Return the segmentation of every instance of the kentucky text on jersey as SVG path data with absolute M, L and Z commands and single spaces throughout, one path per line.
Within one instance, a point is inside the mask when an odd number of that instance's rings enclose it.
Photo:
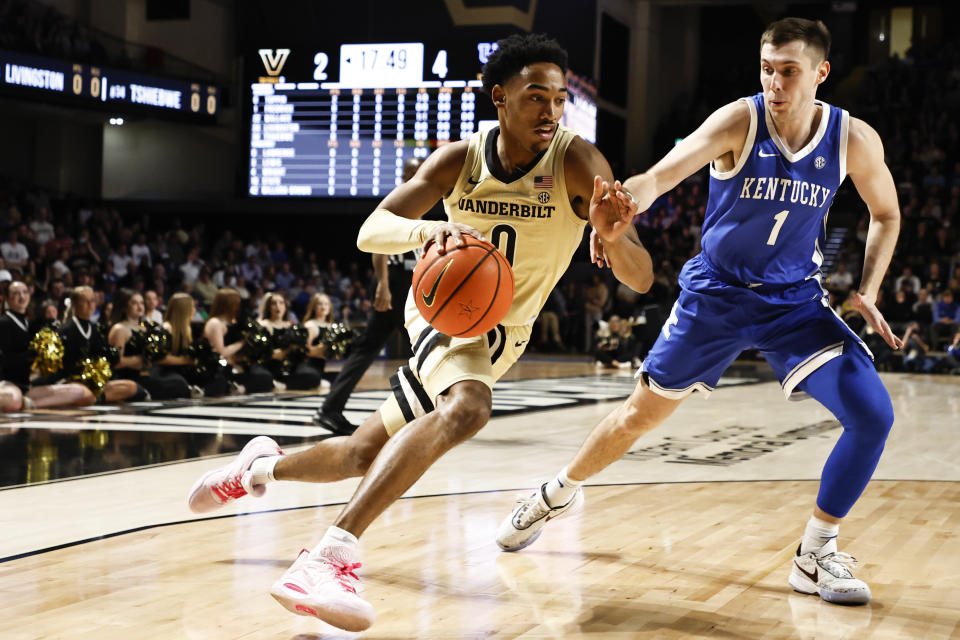
M 767 177 L 746 177 L 740 195 L 741 199 L 769 200 L 805 204 L 816 207 L 821 207 L 825 205 L 832 190 L 819 184 L 785 178 Z
M 462 211 L 491 215 L 508 216 L 524 218 L 551 218 L 556 207 L 552 205 L 533 205 L 485 200 L 475 200 L 467 198 L 461 198 L 458 202 L 458 208 Z

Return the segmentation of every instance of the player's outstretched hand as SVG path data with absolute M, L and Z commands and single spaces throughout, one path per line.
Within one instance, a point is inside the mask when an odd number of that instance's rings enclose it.
M 638 209 L 635 201 L 632 195 L 623 189 L 622 183 L 618 180 L 614 182 L 612 186 L 599 176 L 595 176 L 593 194 L 590 201 L 589 214 L 590 222 L 603 242 L 612 242 L 621 236 L 632 223 L 633 218 Z
M 458 245 L 464 244 L 463 235 L 469 235 L 481 240 L 485 240 L 482 234 L 476 229 L 467 225 L 458 223 L 446 222 L 436 226 L 422 248 L 426 251 L 432 243 L 437 243 L 439 255 L 445 255 L 445 245 L 447 237 L 452 237 Z
M 590 240 L 590 256 L 591 262 L 596 264 L 599 269 L 609 265 L 609 260 L 605 254 L 602 243 L 596 229 L 591 229 Z
M 874 303 L 860 294 L 855 292 L 851 301 L 854 307 L 864 318 L 868 323 L 885 341 L 893 350 L 898 350 L 903 347 L 903 343 L 893 332 Z

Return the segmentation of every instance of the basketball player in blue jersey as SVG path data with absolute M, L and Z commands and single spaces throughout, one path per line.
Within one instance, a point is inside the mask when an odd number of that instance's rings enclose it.
M 720 108 L 646 173 L 629 178 L 623 185 L 642 211 L 688 176 L 710 162 L 709 198 L 702 234 L 702 253 L 687 262 L 680 275 L 681 294 L 641 369 L 641 380 L 634 393 L 595 428 L 569 465 L 530 497 L 520 501 L 499 530 L 497 540 L 502 549 L 514 552 L 534 542 L 546 523 L 582 505 L 581 483 L 623 456 L 638 438 L 664 421 L 691 392 L 709 396 L 722 373 L 745 348 L 760 349 L 776 374 L 788 399 L 812 396 L 830 410 L 842 424 L 844 431 L 824 466 L 816 503 L 792 564 L 789 583 L 795 590 L 838 603 L 866 603 L 871 599 L 869 587 L 850 573 L 851 556 L 837 551 L 838 525 L 863 492 L 878 462 L 894 418 L 890 398 L 874 368 L 868 349 L 829 308 L 820 273 L 826 217 L 832 198 L 848 174 L 870 211 L 870 221 L 862 277 L 854 302 L 864 318 L 893 349 L 901 346 L 875 305 L 878 288 L 892 256 L 899 230 L 897 195 L 879 137 L 871 127 L 842 110 L 815 99 L 816 88 L 828 78 L 830 35 L 823 23 L 789 17 L 771 24 L 761 37 L 760 70 L 762 92 Z M 600 222 L 593 224 L 599 237 L 597 260 L 604 261 L 603 249 L 623 230 Z
M 339 628 L 358 632 L 373 624 L 374 608 L 358 594 L 359 537 L 384 510 L 409 489 L 438 458 L 485 427 L 492 409 L 492 386 L 522 354 L 537 315 L 579 246 L 587 220 L 612 228 L 603 245 L 618 278 L 639 292 L 648 290 L 653 280 L 652 262 L 629 221 L 630 202 L 603 156 L 589 143 L 558 124 L 566 97 L 566 52 L 553 40 L 534 34 L 505 38 L 483 68 L 483 84 L 498 111 L 499 126 L 443 146 L 430 155 L 411 180 L 396 187 L 362 224 L 357 246 L 370 253 L 397 254 L 468 235 L 491 238 L 510 259 L 516 284 L 512 306 L 498 328 L 474 338 L 454 338 L 438 333 L 419 315 L 411 293 L 406 303 L 406 324 L 415 356 L 391 378 L 392 395 L 350 437 L 330 438 L 303 452 L 284 457 L 274 441 L 262 436 L 250 441 L 232 464 L 207 472 L 192 488 L 187 501 L 193 511 L 208 512 L 247 494 L 261 495 L 272 480 L 327 482 L 363 475 L 359 488 L 314 549 L 303 552 L 271 589 L 272 595 L 291 612 L 319 618 Z M 442 198 L 449 221 L 420 219 Z

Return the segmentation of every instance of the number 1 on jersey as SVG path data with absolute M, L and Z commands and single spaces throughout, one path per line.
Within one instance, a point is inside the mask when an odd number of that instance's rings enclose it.
M 771 232 L 766 244 L 771 246 L 775 244 L 779 233 L 789 213 L 789 210 L 784 210 L 774 216 L 776 222 Z

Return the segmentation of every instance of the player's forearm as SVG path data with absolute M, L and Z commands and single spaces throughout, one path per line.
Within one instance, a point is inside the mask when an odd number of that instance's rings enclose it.
M 381 254 L 393 254 L 402 253 L 421 247 L 426 241 L 430 234 L 431 230 L 443 222 L 437 221 L 404 218 L 384 209 L 377 209 L 365 220 L 358 234 L 357 245 L 360 250 L 370 253 Z
M 652 260 L 650 255 L 637 238 L 624 233 L 614 243 L 604 243 L 603 249 L 615 276 L 619 281 L 640 293 L 646 293 L 650 288 L 654 279 Z
M 862 275 L 858 292 L 872 302 L 876 300 L 878 290 L 892 258 L 899 233 L 900 225 L 900 216 L 899 211 L 895 210 L 887 214 L 872 216 L 868 230 Z
M 652 171 L 647 173 L 639 174 L 632 176 L 623 182 L 623 188 L 632 195 L 638 207 L 638 212 L 643 212 L 650 208 L 656 199 L 660 194 L 657 177 Z

